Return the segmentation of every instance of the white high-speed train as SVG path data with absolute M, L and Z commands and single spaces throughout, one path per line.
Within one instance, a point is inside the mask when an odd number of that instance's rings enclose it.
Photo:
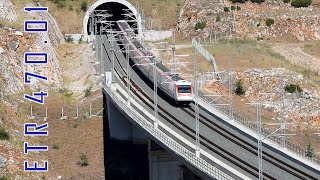
M 133 64 L 142 64 L 146 63 L 146 65 L 140 65 L 136 66 L 139 71 L 151 82 L 154 83 L 153 75 L 154 75 L 153 69 L 156 65 L 157 80 L 158 88 L 168 97 L 176 104 L 188 104 L 193 101 L 192 83 L 179 77 L 178 75 L 173 75 L 162 63 L 158 62 L 156 64 L 152 64 L 153 62 L 154 55 L 145 48 L 139 41 L 135 39 L 136 35 L 132 29 L 126 21 L 121 20 L 117 22 L 117 26 L 118 30 L 122 31 L 124 33 L 120 33 L 119 38 L 122 44 L 128 44 L 130 49 L 129 54 L 130 58 L 133 62 Z

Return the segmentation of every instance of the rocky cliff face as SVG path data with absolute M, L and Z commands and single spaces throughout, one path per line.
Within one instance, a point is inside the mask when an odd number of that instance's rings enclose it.
M 30 19 L 49 19 L 49 33 L 24 33 L 22 29 L 16 29 L 10 26 L 11 22 L 18 21 L 18 17 L 11 0 L 0 0 L 0 128 L 8 133 L 10 139 L 6 140 L 0 139 L 0 179 L 4 177 L 19 179 L 40 179 L 41 174 L 23 174 L 23 162 L 25 158 L 21 144 L 25 137 L 23 137 L 23 124 L 26 118 L 23 114 L 19 114 L 15 102 L 11 100 L 12 95 L 24 91 L 28 86 L 23 85 L 23 76 L 24 70 L 42 75 L 48 76 L 49 81 L 47 82 L 32 79 L 30 88 L 34 91 L 41 89 L 45 90 L 59 88 L 62 84 L 62 78 L 55 48 L 60 43 L 64 41 L 62 35 L 54 21 L 50 18 L 50 14 L 46 13 L 40 13 L 36 12 L 23 14 L 23 18 Z M 47 65 L 24 65 L 24 52 L 47 52 L 49 57 Z M 42 158 L 34 158 L 37 159 L 44 159 Z
M 285 36 L 289 35 L 301 41 L 308 40 L 320 40 L 320 7 L 316 5 L 313 5 L 307 8 L 293 8 L 290 4 L 286 4 L 281 1 L 274 1 L 268 0 L 260 5 L 255 3 L 247 2 L 243 4 L 233 4 L 228 1 L 220 1 L 200 0 L 198 1 L 186 0 L 185 4 L 181 10 L 177 28 L 180 31 L 186 36 L 190 36 L 206 37 L 210 35 L 221 35 L 228 36 L 230 32 L 240 38 L 259 39 L 264 39 Z M 196 30 L 195 27 L 196 23 L 202 21 L 206 22 L 207 26 L 202 30 Z M 233 12 L 225 12 L 223 8 L 233 6 L 236 8 Z M 274 20 L 274 24 L 270 26 L 266 25 L 266 18 L 270 18 Z
M 23 83 L 23 72 L 27 71 L 43 75 L 48 76 L 49 80 L 48 82 L 40 81 L 42 80 L 32 79 L 31 84 L 31 89 L 36 90 L 42 89 L 46 90 L 52 88 L 59 88 L 62 84 L 62 78 L 57 57 L 57 54 L 55 50 L 59 43 L 63 42 L 63 37 L 60 36 L 61 33 L 56 24 L 49 18 L 49 33 L 27 33 L 2 25 L 5 27 L 0 27 L 0 80 L 1 92 L 7 97 L 13 94 L 23 91 L 25 87 Z M 25 65 L 23 56 L 25 52 L 47 52 L 49 57 L 47 65 Z M 17 21 L 17 16 L 15 10 L 10 0 L 5 0 L 0 2 L 0 18 L 3 21 Z M 33 12 L 24 14 L 27 19 L 47 19 L 50 17 L 48 13 Z M 47 40 L 47 44 L 43 42 Z
M 186 0 L 180 12 L 178 21 L 177 30 L 182 33 L 186 36 L 191 36 L 206 37 L 213 33 L 228 34 L 232 25 L 230 22 L 232 17 L 227 14 L 225 14 L 223 9 L 225 4 L 219 0 L 200 0 L 196 1 L 190 0 Z M 196 30 L 195 27 L 198 22 L 206 22 L 206 27 L 202 30 Z M 217 21 L 217 17 L 220 17 L 220 20 Z
M 0 19 L 6 20 L 7 21 L 14 22 L 18 20 L 17 14 L 16 13 L 14 9 L 14 7 L 11 1 L 12 0 L 1 0 L 0 3 Z

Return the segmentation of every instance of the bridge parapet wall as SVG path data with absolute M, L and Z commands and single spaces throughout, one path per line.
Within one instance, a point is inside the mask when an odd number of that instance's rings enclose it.
M 127 106 L 126 99 L 125 101 L 126 94 L 124 93 L 121 95 L 116 92 L 120 89 L 119 85 L 115 85 L 118 90 L 111 90 L 111 88 L 105 87 L 103 89 L 106 96 L 110 104 L 114 104 L 114 108 L 115 106 L 121 114 L 133 124 L 140 129 L 145 132 L 147 136 L 158 144 L 162 146 L 167 151 L 177 155 L 178 158 L 187 165 L 190 169 L 194 170 L 197 174 L 201 174 L 204 179 L 217 179 L 228 180 L 235 179 L 236 175 L 231 172 L 226 173 L 209 163 L 200 157 L 196 157 L 196 154 L 185 147 L 173 139 L 168 136 L 158 128 L 154 128 L 152 121 L 153 117 L 148 120 L 143 116 L 136 111 L 131 106 Z

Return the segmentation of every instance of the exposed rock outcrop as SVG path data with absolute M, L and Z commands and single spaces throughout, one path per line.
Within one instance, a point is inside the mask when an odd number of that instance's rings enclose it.
M 248 2 L 241 4 L 233 4 L 228 1 L 221 2 L 221 1 L 200 0 L 198 1 L 187 0 L 181 10 L 177 28 L 181 32 L 186 36 L 206 37 L 210 35 L 227 36 L 231 33 L 241 38 L 258 39 L 264 39 L 285 36 L 292 36 L 301 41 L 308 40 L 320 40 L 320 10 L 319 6 L 311 6 L 307 8 L 295 8 L 282 2 L 268 0 L 260 4 Z M 206 27 L 202 30 L 196 30 L 195 27 L 196 23 L 203 21 L 207 23 Z M 274 19 L 274 24 L 267 26 L 265 20 L 269 18 Z M 235 10 L 230 12 L 225 12 L 223 8 L 234 6 Z
M 15 11 L 14 6 L 11 1 L 12 0 L 1 0 L 0 3 L 0 19 L 12 22 L 16 22 L 18 20 L 17 13 Z
M 42 89 L 47 90 L 51 88 L 59 88 L 62 84 L 62 77 L 55 49 L 59 43 L 64 42 L 62 35 L 54 20 L 50 19 L 51 15 L 47 12 L 40 13 L 38 12 L 25 12 L 25 16 L 31 19 L 44 19 L 48 20 L 49 29 L 48 33 L 26 33 L 7 27 L 0 28 L 0 69 L 0 78 L 1 92 L 7 97 L 10 95 L 20 92 L 24 90 L 23 77 L 24 71 L 32 72 L 41 75 L 47 76 L 50 80 L 46 82 L 35 78 L 31 79 L 31 89 L 36 90 Z M 26 52 L 48 52 L 48 64 L 44 65 L 30 64 L 24 64 L 24 58 L 23 54 Z M 14 8 L 11 2 L 4 0 L 9 2 L 2 4 L 5 9 L 11 9 L 14 13 Z M 1 7 L 2 0 L 0 6 Z

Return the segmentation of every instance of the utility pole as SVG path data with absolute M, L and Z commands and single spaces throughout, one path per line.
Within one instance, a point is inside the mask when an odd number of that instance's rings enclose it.
M 131 87 L 130 88 L 131 83 L 131 79 L 130 75 L 131 77 L 130 72 L 131 74 L 130 69 L 129 54 L 129 45 L 126 45 L 126 52 L 127 68 L 127 89 L 128 99 L 127 103 L 129 107 L 130 105 L 130 89 Z
M 141 19 L 142 23 L 142 29 L 143 29 L 147 28 L 145 27 L 146 21 L 144 13 L 144 9 L 142 9 L 141 17 L 142 21 Z
M 173 74 L 175 75 L 176 73 L 176 61 L 175 56 L 176 52 L 176 48 L 175 44 L 176 46 L 175 37 L 175 30 L 173 30 L 172 33 L 172 67 L 171 69 Z
M 157 100 L 158 102 L 157 86 L 157 75 L 156 68 L 157 68 L 156 66 L 157 62 L 155 57 L 153 57 L 154 68 L 153 69 L 153 74 L 154 78 L 153 76 L 154 86 L 154 118 L 155 116 L 154 127 L 157 128 L 158 128 L 158 104 Z
M 162 44 L 163 46 L 162 39 L 161 24 L 160 22 L 159 24 L 159 36 L 160 42 L 159 42 L 160 56 L 160 62 L 161 64 L 163 59 L 162 54 L 162 48 L 163 50 Z
M 281 146 L 284 148 L 286 145 L 286 122 L 284 112 L 285 109 L 284 104 L 284 80 L 282 74 L 280 80 L 281 81 L 280 86 L 280 107 L 281 105 L 280 114 L 280 126 L 282 135 L 281 138 Z
M 110 34 L 109 32 L 109 37 L 108 37 L 111 49 L 110 48 L 111 54 L 112 67 L 111 74 L 111 83 L 114 83 L 115 72 L 114 68 L 115 70 L 115 64 L 114 60 L 115 60 L 114 54 L 114 50 L 113 41 L 111 40 L 112 36 L 111 32 Z
M 258 143 L 258 156 L 259 172 L 259 180 L 262 180 L 263 178 L 262 162 L 263 158 L 262 145 L 262 134 L 260 133 L 262 133 L 261 129 L 262 131 L 261 116 L 261 106 L 260 104 L 256 104 L 257 123 L 257 131 L 258 139 L 257 137 Z
M 229 55 L 228 59 L 229 65 L 229 106 L 230 104 L 229 109 L 229 120 L 233 120 L 233 87 L 232 83 L 233 85 L 232 72 L 232 63 L 231 54 L 230 41 L 229 43 Z
M 149 18 L 149 24 L 150 34 L 152 30 L 152 27 L 153 23 L 152 25 L 153 21 L 151 15 Z
M 100 36 L 100 42 L 99 40 L 100 49 L 100 56 L 99 60 L 100 66 L 100 75 L 104 75 L 104 72 L 102 67 L 103 63 L 102 61 L 103 61 L 102 55 L 103 57 L 103 52 L 102 45 L 103 47 L 102 42 L 102 40 L 101 31 L 99 32 Z
M 194 100 L 195 104 L 195 111 L 196 129 L 196 147 L 195 154 L 196 152 L 196 157 L 200 157 L 200 151 L 199 128 L 199 106 L 198 102 L 199 94 L 198 95 L 199 87 L 198 77 L 197 63 L 197 52 L 195 47 L 194 50 L 194 84 L 195 84 L 194 88 L 195 96 Z

